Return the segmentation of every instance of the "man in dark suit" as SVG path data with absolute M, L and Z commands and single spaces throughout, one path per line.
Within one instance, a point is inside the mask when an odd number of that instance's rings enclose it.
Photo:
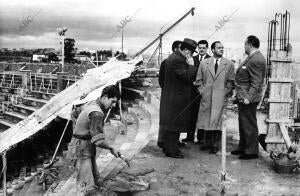
M 194 100 L 192 108 L 194 109 L 193 112 L 195 120 L 195 128 L 188 130 L 186 138 L 181 141 L 184 142 L 194 142 L 195 133 L 196 129 L 196 125 L 199 107 L 200 102 L 200 98 L 199 93 L 196 87 L 194 89 L 194 98 L 195 96 L 196 100 Z M 207 55 L 208 46 L 208 42 L 205 40 L 200 40 L 197 45 L 198 47 L 198 55 L 194 56 L 193 55 L 194 62 L 194 66 L 198 68 L 202 60 L 212 57 L 208 54 Z M 198 130 L 197 133 L 197 143 L 200 144 L 204 142 L 204 131 Z
M 258 49 L 260 45 L 260 40 L 255 36 L 251 35 L 246 38 L 245 44 L 245 53 L 249 56 L 241 64 L 238 68 L 236 73 L 235 84 L 237 96 L 238 103 L 239 127 L 239 133 L 240 137 L 238 149 L 231 152 L 231 154 L 236 155 L 240 155 L 239 159 L 254 159 L 258 158 L 258 129 L 256 115 L 256 109 L 262 95 L 262 88 L 265 74 L 266 70 L 266 61 L 264 57 Z
M 174 158 L 185 158 L 178 148 L 178 143 L 179 137 L 181 132 L 192 129 L 195 125 L 193 121 L 193 118 L 190 105 L 193 99 L 193 83 L 195 80 L 197 69 L 194 65 L 194 62 L 192 56 L 197 46 L 197 42 L 189 38 L 185 38 L 181 44 L 180 49 L 170 55 L 166 61 L 165 70 L 164 91 L 163 89 L 161 98 L 160 119 L 160 127 L 164 130 L 163 139 L 163 143 L 166 156 Z
M 159 79 L 158 77 L 159 84 L 161 88 L 161 97 L 164 88 L 165 74 L 165 70 L 166 60 L 168 59 L 166 59 L 162 61 L 159 72 Z M 158 139 L 157 145 L 162 148 L 163 148 L 163 136 L 164 130 L 160 127 L 159 126 Z M 173 53 L 179 50 L 179 49 L 181 42 L 182 41 L 177 40 L 173 42 L 172 47 L 172 51 Z M 161 102 L 160 103 L 161 105 Z M 160 113 L 161 115 L 161 112 Z
M 208 47 L 209 46 L 207 41 L 205 40 L 200 40 L 198 43 L 198 53 L 199 51 L 198 55 L 197 55 L 193 57 L 194 61 L 196 67 L 199 68 L 199 66 L 202 60 L 206 59 L 207 58 L 212 57 L 207 53 Z

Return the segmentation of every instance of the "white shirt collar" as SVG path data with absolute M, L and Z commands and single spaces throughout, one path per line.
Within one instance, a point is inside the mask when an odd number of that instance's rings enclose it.
M 260 50 L 257 49 L 255 49 L 251 51 L 249 55 L 249 56 L 258 51 Z
M 213 57 L 214 61 L 214 65 L 215 64 L 217 59 L 218 59 L 218 66 L 220 64 L 221 58 L 217 58 Z

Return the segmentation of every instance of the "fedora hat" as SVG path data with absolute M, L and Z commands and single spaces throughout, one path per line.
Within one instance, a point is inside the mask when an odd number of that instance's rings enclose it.
M 191 53 L 195 52 L 197 46 L 197 42 L 189 38 L 185 38 L 182 42 L 181 44 L 183 48 L 187 48 L 189 50 L 193 52 Z

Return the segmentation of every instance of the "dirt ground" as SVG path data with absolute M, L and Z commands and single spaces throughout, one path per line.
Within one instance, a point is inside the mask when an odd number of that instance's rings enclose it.
M 221 152 L 214 155 L 209 154 L 208 151 L 200 151 L 199 145 L 193 144 L 189 144 L 180 150 L 185 154 L 185 159 L 180 159 L 168 158 L 162 153 L 161 149 L 156 146 L 157 140 L 154 138 L 131 162 L 133 168 L 139 169 L 150 168 L 154 168 L 154 172 L 147 174 L 145 178 L 150 182 L 150 190 L 134 193 L 135 196 L 154 196 L 196 195 L 198 196 L 205 195 L 206 191 L 214 188 L 218 189 L 220 184 L 221 156 Z M 262 195 L 277 196 L 300 196 L 300 174 L 278 174 L 273 169 L 273 163 L 268 153 L 260 149 L 259 159 L 253 160 L 239 160 L 237 156 L 234 156 L 227 153 L 227 176 L 226 183 L 227 193 L 237 193 L 241 196 L 258 196 Z M 229 152 L 237 147 L 238 141 L 231 139 L 237 137 L 237 123 L 233 123 L 236 119 L 237 115 L 232 112 L 228 119 L 227 146 L 227 151 Z M 263 118 L 261 115 L 259 118 Z

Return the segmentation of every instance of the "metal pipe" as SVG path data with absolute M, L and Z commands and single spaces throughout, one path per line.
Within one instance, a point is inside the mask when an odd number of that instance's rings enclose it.
M 286 31 L 286 17 L 284 13 L 283 18 L 283 30 L 284 28 L 283 33 L 283 39 L 284 37 L 283 42 L 283 51 L 286 51 L 286 34 L 287 36 Z
M 195 7 L 192 7 L 188 12 L 173 24 L 169 27 L 157 37 L 150 43 L 145 47 L 134 55 L 134 57 L 138 56 L 139 55 L 149 48 L 151 46 L 157 41 L 161 38 L 160 37 L 167 33 L 173 28 L 186 17 L 190 14 L 193 16 L 194 14 Z
M 50 166 L 51 164 L 54 160 L 56 156 L 58 150 L 60 146 L 62 140 L 64 136 L 66 130 L 70 121 L 70 120 L 69 118 L 65 126 L 62 134 L 56 148 L 54 153 L 50 162 Z
M 291 13 L 287 12 L 288 22 L 288 27 L 287 40 L 288 45 L 289 44 L 289 40 L 290 30 L 290 14 Z
M 6 155 L 6 151 L 4 151 L 2 155 L 2 159 L 3 165 L 2 163 L 3 167 L 2 165 L 3 169 L 3 174 L 2 172 L 3 176 L 3 192 L 4 196 L 8 195 L 7 194 L 6 178 L 7 162 Z

